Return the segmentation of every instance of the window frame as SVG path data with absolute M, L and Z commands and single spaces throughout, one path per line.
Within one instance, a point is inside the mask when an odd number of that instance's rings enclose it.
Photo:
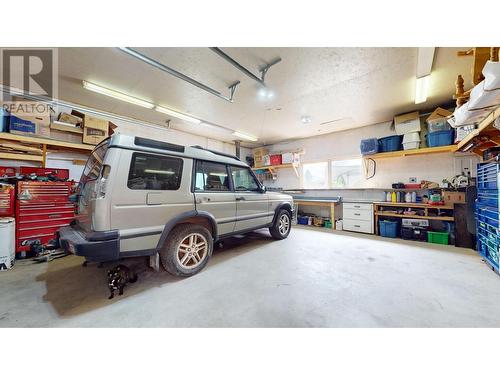
M 195 194 L 198 193 L 230 193 L 234 192 L 231 175 L 228 164 L 219 162 L 211 161 L 200 159 L 193 159 L 193 166 L 192 177 L 191 192 Z M 209 163 L 216 164 L 224 166 L 228 175 L 229 190 L 225 191 L 209 190 L 196 190 L 196 175 L 198 163 Z M 202 172 L 205 172 L 204 168 Z
M 333 180 L 333 175 L 332 171 L 333 167 L 333 162 L 335 161 L 339 161 L 350 160 L 359 159 L 361 162 L 360 167 L 361 177 L 362 181 L 364 179 L 363 166 L 363 158 L 359 156 L 349 156 L 347 157 L 336 158 L 330 159 L 328 160 L 329 164 L 329 185 L 330 189 L 339 190 L 345 189 L 347 190 L 358 189 L 362 189 L 364 188 L 360 186 L 354 187 L 334 187 Z
M 180 157 L 171 156 L 153 153 L 143 152 L 133 152 L 130 161 L 129 168 L 127 176 L 126 186 L 128 190 L 137 191 L 152 191 L 161 192 L 178 191 L 182 185 L 182 181 L 184 166 L 184 159 Z M 176 189 L 134 189 L 129 187 L 129 183 L 132 170 L 135 159 L 138 155 L 141 156 L 147 156 L 145 157 L 151 156 L 156 157 L 161 159 L 180 160 L 179 177 L 178 185 Z
M 303 163 L 301 163 L 301 167 L 300 180 L 301 189 L 316 190 L 326 190 L 331 188 L 330 175 L 330 163 L 331 159 L 326 159 L 328 160 L 322 160 L 310 161 Z M 304 165 L 309 164 L 318 164 L 321 163 L 327 163 L 327 187 L 323 188 L 306 188 L 304 184 Z
M 343 190 L 362 189 L 365 188 L 360 186 L 356 187 L 333 187 L 333 175 L 332 170 L 334 161 L 350 160 L 357 159 L 361 159 L 361 176 L 363 181 L 364 176 L 363 169 L 363 158 L 357 155 L 356 156 L 352 156 L 338 157 L 320 160 L 315 160 L 301 163 L 300 176 L 300 183 L 301 189 L 316 190 Z M 327 163 L 327 187 L 323 188 L 306 188 L 304 185 L 304 165 L 309 164 L 326 163 Z
M 231 165 L 229 166 L 231 179 L 231 184 L 235 193 L 263 193 L 262 188 L 262 186 L 250 167 Z M 233 178 L 232 171 L 233 168 L 246 169 L 254 180 L 257 185 L 257 189 L 255 190 L 236 190 L 235 187 Z

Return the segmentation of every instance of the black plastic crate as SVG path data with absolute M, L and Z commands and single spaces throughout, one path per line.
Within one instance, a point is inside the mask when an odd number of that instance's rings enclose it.
M 401 230 L 401 237 L 402 239 L 418 241 L 425 242 L 427 242 L 427 234 L 428 230 L 423 228 L 411 227 L 402 227 Z

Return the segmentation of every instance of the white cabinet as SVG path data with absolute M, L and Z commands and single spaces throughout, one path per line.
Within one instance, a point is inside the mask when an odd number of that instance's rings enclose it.
M 374 228 L 373 205 L 370 203 L 359 203 L 347 202 L 343 204 L 343 230 L 365 233 L 374 234 Z

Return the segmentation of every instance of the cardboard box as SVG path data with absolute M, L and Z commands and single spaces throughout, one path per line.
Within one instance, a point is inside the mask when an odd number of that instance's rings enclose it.
M 254 148 L 253 151 L 252 149 L 254 158 L 257 156 L 259 156 L 261 157 L 268 154 L 269 153 L 267 149 L 263 147 L 258 147 L 260 148 Z
M 288 152 L 282 154 L 282 163 L 285 164 L 294 164 L 299 163 L 299 155 L 298 153 L 294 153 Z
M 71 132 L 58 130 L 53 128 L 51 128 L 51 139 L 67 142 L 71 143 L 82 144 L 82 134 L 75 133 Z
M 396 115 L 394 119 L 395 129 L 397 135 L 402 135 L 413 132 L 419 132 L 421 129 L 420 116 L 418 111 L 413 112 L 397 116 Z
M 34 122 L 20 118 L 11 114 L 9 120 L 9 133 L 25 136 L 36 136 L 36 125 Z
M 437 121 L 442 121 L 442 120 L 446 121 L 446 118 L 452 115 L 453 115 L 453 113 L 445 109 L 438 107 L 429 116 L 426 120 L 427 123 L 433 123 Z
M 53 121 L 55 122 L 51 123 L 50 128 L 55 130 L 64 131 L 80 134 L 83 134 L 83 129 L 78 125 L 73 124 L 59 121 Z
M 465 192 L 445 191 L 443 191 L 442 194 L 444 203 L 447 205 L 451 205 L 455 203 L 464 203 L 466 202 L 465 197 Z
M 74 125 L 78 125 L 83 123 L 83 119 L 80 117 L 75 115 L 62 112 L 61 112 L 58 117 L 58 121 Z
M 83 119 L 83 143 L 87 144 L 96 145 L 108 137 L 109 135 L 110 122 L 106 120 L 84 114 L 80 112 L 73 110 L 71 114 L 75 116 L 79 117 Z

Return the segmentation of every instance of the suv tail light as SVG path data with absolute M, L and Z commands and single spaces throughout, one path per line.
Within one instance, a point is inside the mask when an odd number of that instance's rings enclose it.
M 101 176 L 98 181 L 97 186 L 96 193 L 97 191 L 97 198 L 104 198 L 106 194 L 107 182 L 110 173 L 111 167 L 108 165 L 103 165 Z

